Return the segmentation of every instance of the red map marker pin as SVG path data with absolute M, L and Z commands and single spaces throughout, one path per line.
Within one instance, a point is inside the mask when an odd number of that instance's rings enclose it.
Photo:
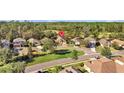
M 64 31 L 59 31 L 58 35 L 62 37 L 64 37 Z

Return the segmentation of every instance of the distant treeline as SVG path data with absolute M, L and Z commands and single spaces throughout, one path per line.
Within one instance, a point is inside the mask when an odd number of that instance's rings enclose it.
M 83 35 L 87 36 L 95 32 L 108 32 L 123 33 L 124 31 L 124 22 L 20 22 L 12 21 L 8 22 L 2 21 L 0 23 L 0 38 L 6 38 L 10 35 L 13 35 L 15 37 L 22 37 L 27 35 L 32 36 L 30 35 L 40 34 L 40 32 L 42 32 L 46 30 L 62 30 L 66 32 L 66 34 L 72 35 L 73 34 L 75 36 L 80 36 L 81 34 L 85 34 Z

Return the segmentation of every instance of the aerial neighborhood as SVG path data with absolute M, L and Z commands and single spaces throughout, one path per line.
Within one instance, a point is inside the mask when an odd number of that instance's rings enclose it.
M 0 73 L 124 73 L 124 23 L 122 22 L 22 22 L 14 21 L 6 22 L 1 21 L 0 24 Z

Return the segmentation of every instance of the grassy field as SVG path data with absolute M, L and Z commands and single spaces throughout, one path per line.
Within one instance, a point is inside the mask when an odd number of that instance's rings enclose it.
M 37 64 L 46 62 L 50 61 L 64 58 L 68 58 L 72 57 L 72 51 L 71 53 L 63 54 L 49 54 L 47 55 L 34 58 L 32 62 L 27 63 L 27 66 L 29 66 Z M 78 56 L 83 55 L 85 53 L 82 51 L 78 51 Z

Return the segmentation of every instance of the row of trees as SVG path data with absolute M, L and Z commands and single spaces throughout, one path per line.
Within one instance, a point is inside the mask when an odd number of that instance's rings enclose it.
M 25 63 L 21 62 L 12 62 L 14 63 L 5 64 L 7 65 L 0 66 L 0 73 L 24 73 L 25 67 Z
M 115 32 L 119 33 L 124 32 L 124 23 L 118 23 L 110 22 L 112 23 L 107 23 L 101 22 L 103 23 L 98 22 L 94 23 L 94 22 L 89 23 L 91 22 L 80 23 L 82 22 L 59 22 L 51 23 L 53 22 L 49 23 L 39 23 L 23 22 L 6 22 L 4 23 L 0 23 L 1 24 L 0 27 L 0 38 L 9 38 L 11 35 L 12 33 L 13 37 L 13 38 L 20 37 L 27 39 L 30 37 L 33 37 L 37 39 L 41 39 L 45 36 L 49 37 L 53 37 L 57 34 L 49 32 L 46 32 L 46 30 L 64 30 L 66 34 L 66 38 L 71 37 L 71 38 L 74 37 L 84 35 L 82 36 L 86 37 L 90 35 L 93 34 L 95 38 L 98 34 L 98 33 L 103 32 Z
M 25 63 L 23 62 L 16 62 L 14 61 L 13 54 L 11 50 L 6 48 L 0 48 L 0 73 L 10 73 L 8 72 L 12 73 L 10 72 L 16 73 L 20 73 L 24 72 L 25 68 Z

